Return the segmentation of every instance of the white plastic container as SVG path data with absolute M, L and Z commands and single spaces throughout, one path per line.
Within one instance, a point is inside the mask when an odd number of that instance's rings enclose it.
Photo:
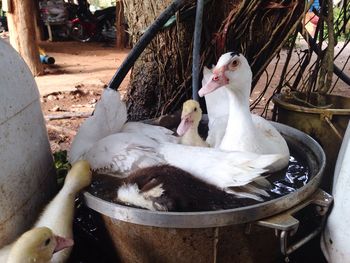
M 345 263 L 350 262 L 350 123 L 349 123 L 345 134 L 343 140 L 338 156 L 334 174 L 332 194 L 334 198 L 334 205 L 328 218 L 321 240 L 321 248 L 328 262 L 333 263 Z
M 39 93 L 33 77 L 28 67 L 16 51 L 7 43 L 0 39 L 0 247 L 12 241 L 21 233 L 32 225 L 43 207 L 56 189 L 55 171 L 51 152 L 39 99 Z

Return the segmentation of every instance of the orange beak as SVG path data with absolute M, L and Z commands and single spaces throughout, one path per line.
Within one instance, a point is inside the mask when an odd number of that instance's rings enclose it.
M 69 238 L 65 238 L 60 236 L 55 235 L 56 242 L 56 246 L 54 250 L 54 253 L 66 248 L 70 247 L 74 245 L 74 241 L 73 240 Z
M 186 115 L 181 118 L 181 121 L 177 129 L 177 133 L 179 136 L 183 136 L 192 125 L 193 123 L 193 121 L 191 117 L 191 113 Z
M 205 95 L 210 93 L 219 88 L 228 84 L 229 83 L 229 79 L 226 77 L 225 72 L 227 68 L 227 66 L 225 65 L 220 68 L 213 71 L 214 74 L 213 75 L 211 80 L 201 88 L 198 92 L 199 96 L 202 97 Z

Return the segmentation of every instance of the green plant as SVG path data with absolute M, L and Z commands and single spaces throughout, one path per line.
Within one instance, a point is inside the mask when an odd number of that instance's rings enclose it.
M 350 37 L 350 20 L 348 16 L 349 14 L 349 6 L 347 7 L 335 7 L 333 10 L 334 14 L 335 34 L 336 39 L 337 37 L 337 42 L 340 41 L 345 41 L 349 39 Z
M 66 150 L 64 151 L 60 151 L 56 152 L 53 154 L 55 167 L 56 168 L 57 176 L 57 182 L 60 187 L 63 185 L 64 181 L 65 178 L 71 166 L 67 159 L 67 152 Z

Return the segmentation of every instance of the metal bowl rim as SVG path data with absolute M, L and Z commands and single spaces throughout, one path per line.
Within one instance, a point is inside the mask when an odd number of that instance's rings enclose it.
M 153 211 L 137 208 L 125 206 L 107 201 L 93 195 L 85 190 L 84 196 L 87 206 L 96 211 L 112 218 L 132 223 L 151 226 L 162 227 L 196 228 L 220 226 L 244 223 L 257 220 L 277 214 L 290 208 L 304 200 L 314 192 L 317 188 L 325 167 L 325 153 L 319 144 L 310 136 L 296 129 L 283 124 L 271 122 L 280 130 L 286 129 L 294 134 L 296 133 L 303 137 L 305 141 L 313 144 L 314 149 L 310 149 L 314 154 L 317 153 L 321 155 L 319 161 L 319 171 L 312 177 L 308 183 L 292 193 L 265 202 L 237 208 L 213 211 L 187 212 L 169 212 Z M 221 221 L 214 218 L 205 221 L 211 221 L 200 223 L 200 219 L 195 225 L 183 219 L 190 218 L 194 218 L 203 216 L 216 217 L 229 214 L 241 214 L 233 218 Z M 262 211 L 271 206 L 285 206 L 285 208 L 271 212 Z M 246 213 L 254 210 L 260 211 L 260 213 Z M 239 222 L 235 222 L 234 218 L 239 218 L 243 217 Z M 170 221 L 175 217 L 181 217 L 172 222 Z M 159 221 L 159 216 L 165 218 Z M 307 190 L 308 195 L 303 196 Z

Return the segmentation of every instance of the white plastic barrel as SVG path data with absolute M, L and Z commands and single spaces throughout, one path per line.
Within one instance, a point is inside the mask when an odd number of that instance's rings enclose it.
M 334 174 L 332 194 L 334 198 L 334 205 L 328 218 L 321 240 L 321 248 L 328 262 L 333 263 L 345 263 L 350 262 L 350 124 L 349 122 L 338 156 Z
M 51 152 L 39 99 L 39 93 L 33 77 L 28 67 L 16 51 L 7 43 L 0 39 L 0 247 L 12 241 L 20 234 L 32 225 L 43 207 L 56 189 L 55 171 Z

